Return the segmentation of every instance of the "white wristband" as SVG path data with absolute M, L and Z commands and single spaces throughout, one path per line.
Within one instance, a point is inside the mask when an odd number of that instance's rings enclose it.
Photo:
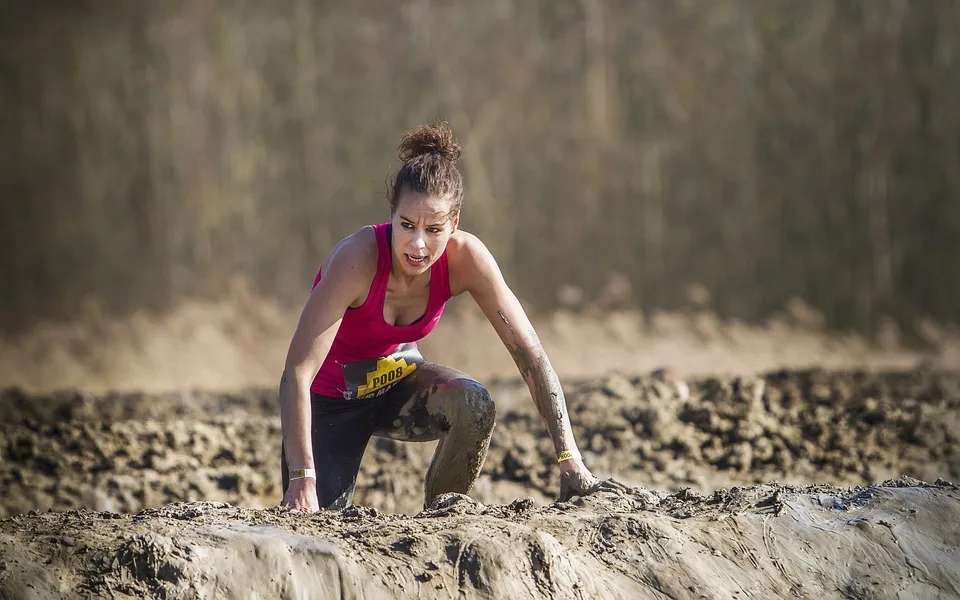
M 289 476 L 289 480 L 302 479 L 307 478 L 311 478 L 316 479 L 316 473 L 315 469 L 309 468 L 299 469 L 291 471 Z

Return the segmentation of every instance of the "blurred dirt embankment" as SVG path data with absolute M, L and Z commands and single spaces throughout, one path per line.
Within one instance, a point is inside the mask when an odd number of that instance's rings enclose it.
M 138 311 L 126 318 L 110 318 L 91 305 L 73 323 L 43 323 L 24 335 L 0 337 L 0 387 L 16 386 L 31 394 L 63 389 L 78 389 L 88 393 L 123 392 L 157 392 L 191 389 L 230 391 L 250 386 L 275 387 L 300 312 L 273 301 L 254 298 L 238 287 L 230 304 L 189 301 L 161 317 Z M 636 311 L 589 309 L 580 313 L 557 311 L 532 318 L 552 363 L 563 380 L 601 376 L 615 371 L 632 376 L 670 365 L 683 376 L 713 374 L 750 375 L 777 369 L 818 368 L 831 369 L 908 369 L 919 365 L 960 370 L 960 335 L 949 328 L 926 327 L 924 344 L 905 345 L 893 327 L 877 340 L 825 331 L 815 312 L 797 301 L 761 326 L 721 320 L 711 312 L 659 313 L 648 318 Z M 516 366 L 485 318 L 470 298 L 454 299 L 435 331 L 421 343 L 426 356 L 464 371 L 486 383 L 518 378 Z

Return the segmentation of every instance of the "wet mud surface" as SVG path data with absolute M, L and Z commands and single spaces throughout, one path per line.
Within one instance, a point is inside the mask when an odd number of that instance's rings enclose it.
M 482 475 L 470 496 L 443 496 L 430 507 L 423 507 L 423 477 L 436 444 L 372 439 L 363 461 L 352 508 L 315 515 L 291 515 L 279 509 L 279 425 L 275 390 L 252 389 L 223 394 L 204 392 L 94 396 L 74 391 L 31 397 L 10 389 L 0 395 L 0 597 L 283 597 L 448 597 L 462 591 L 473 597 L 834 597 L 841 598 L 960 597 L 960 494 L 950 481 L 960 481 L 960 373 L 923 370 L 878 373 L 811 371 L 689 381 L 690 398 L 682 398 L 673 387 L 652 378 L 613 376 L 565 384 L 574 430 L 586 463 L 598 476 L 622 483 L 619 490 L 561 503 L 550 441 L 524 386 L 517 381 L 490 384 L 499 415 Z

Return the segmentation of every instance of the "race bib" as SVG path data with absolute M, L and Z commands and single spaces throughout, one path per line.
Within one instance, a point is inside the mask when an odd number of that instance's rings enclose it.
M 398 382 L 412 373 L 425 361 L 416 345 L 412 343 L 400 345 L 394 352 L 387 356 L 341 364 L 346 387 L 343 394 L 345 399 L 367 399 L 380 396 L 391 388 Z

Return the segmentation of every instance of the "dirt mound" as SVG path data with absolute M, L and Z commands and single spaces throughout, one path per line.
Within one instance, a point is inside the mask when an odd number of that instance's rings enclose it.
M 766 597 L 829 598 L 955 597 L 960 595 L 960 488 L 942 481 L 932 486 L 906 478 L 867 488 L 760 486 L 737 488 L 704 496 L 686 490 L 670 495 L 630 487 L 538 508 L 529 499 L 488 506 L 456 494 L 444 496 L 415 516 L 387 515 L 373 508 L 356 507 L 309 516 L 276 509 L 254 510 L 207 502 L 174 504 L 129 515 L 84 511 L 24 515 L 0 521 L 0 598 L 147 597 L 447 598 L 455 596 L 501 598 L 711 598 Z
M 568 395 L 575 431 L 587 462 L 600 477 L 612 476 L 633 485 L 676 491 L 684 486 L 706 494 L 719 487 L 767 482 L 867 485 L 904 474 L 931 482 L 939 477 L 960 480 L 960 374 L 922 371 L 890 373 L 802 371 L 773 373 L 762 377 L 714 378 L 691 381 L 691 398 L 682 401 L 673 388 L 649 377 L 612 376 L 569 385 Z M 250 508 L 266 508 L 279 502 L 279 422 L 275 389 L 253 389 L 227 394 L 196 392 L 94 396 L 74 391 L 30 398 L 12 389 L 0 395 L 0 489 L 0 516 L 32 510 L 88 508 L 126 513 L 179 501 L 219 501 Z M 518 497 L 532 496 L 539 505 L 553 501 L 558 489 L 548 434 L 520 382 L 499 382 L 490 385 L 501 407 L 485 468 L 471 496 L 484 503 L 508 503 Z M 387 512 L 416 513 L 422 509 L 422 481 L 435 443 L 415 444 L 373 439 L 362 464 L 355 502 Z

